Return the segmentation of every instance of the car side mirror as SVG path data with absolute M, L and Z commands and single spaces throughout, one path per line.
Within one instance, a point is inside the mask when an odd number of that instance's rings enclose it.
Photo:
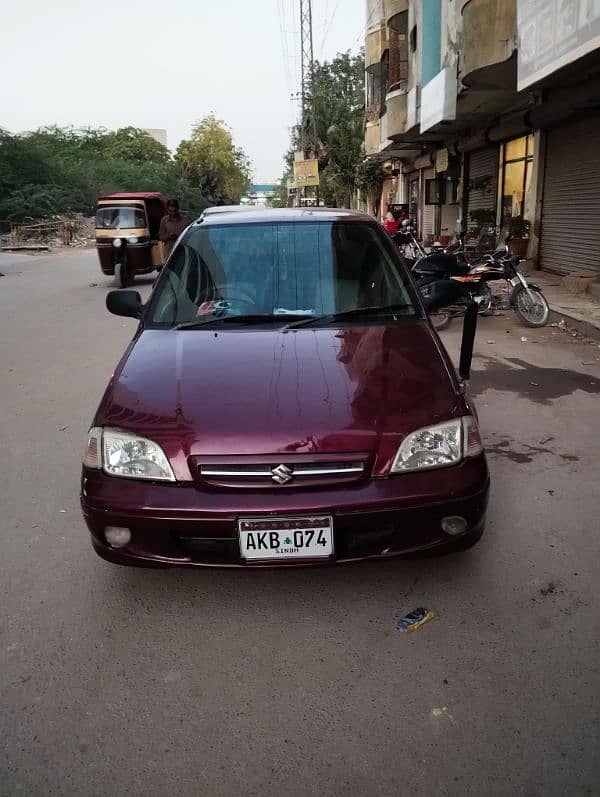
M 117 290 L 108 292 L 106 299 L 106 307 L 111 313 L 116 315 L 137 318 L 141 317 L 143 306 L 139 292 L 130 290 Z

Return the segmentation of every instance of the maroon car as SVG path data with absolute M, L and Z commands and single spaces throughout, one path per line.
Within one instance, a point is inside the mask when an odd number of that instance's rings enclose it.
M 138 330 L 118 366 L 100 404 L 89 433 L 83 463 L 80 501 L 96 552 L 114 563 L 138 565 L 209 565 L 242 567 L 326 563 L 396 555 L 427 549 L 467 549 L 483 534 L 489 478 L 474 411 L 390 237 L 368 216 L 347 210 L 261 210 L 209 216 L 190 225 L 161 274 L 146 305 L 135 291 L 109 292 L 106 305 L 113 313 L 140 318 Z

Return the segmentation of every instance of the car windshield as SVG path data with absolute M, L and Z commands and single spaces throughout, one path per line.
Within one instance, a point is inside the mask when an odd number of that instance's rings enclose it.
M 146 216 L 144 209 L 139 207 L 116 206 L 112 207 L 109 206 L 98 208 L 96 215 L 96 229 L 138 229 L 147 227 Z
M 384 236 L 373 223 L 343 222 L 256 223 L 206 226 L 193 228 L 176 249 L 156 286 L 146 321 L 161 326 L 185 325 L 196 327 L 221 319 L 235 322 L 235 318 L 257 321 L 270 319 L 285 324 L 294 318 L 316 319 L 343 313 L 359 320 L 361 307 L 365 309 L 364 317 L 372 320 L 377 317 L 377 307 L 389 318 L 392 306 L 396 314 L 414 316 L 416 312 L 407 277 L 388 248 Z

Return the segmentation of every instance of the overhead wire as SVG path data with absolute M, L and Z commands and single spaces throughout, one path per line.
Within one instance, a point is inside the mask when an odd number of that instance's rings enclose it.
M 324 30 L 322 42 L 321 47 L 322 58 L 324 58 L 324 50 L 328 35 L 331 30 L 335 17 L 340 6 L 341 0 L 337 0 L 330 18 Z
M 330 0 L 326 0 L 325 7 L 323 14 L 322 21 L 322 34 L 320 46 L 317 50 L 317 59 L 322 60 L 323 56 L 323 52 L 325 40 L 325 33 L 327 26 L 327 21 L 329 9 Z
M 278 0 L 278 6 L 279 24 L 281 37 L 282 55 L 284 66 L 285 77 L 287 88 L 290 93 L 293 91 L 293 80 L 290 67 L 290 59 L 287 39 L 285 9 L 285 0 Z

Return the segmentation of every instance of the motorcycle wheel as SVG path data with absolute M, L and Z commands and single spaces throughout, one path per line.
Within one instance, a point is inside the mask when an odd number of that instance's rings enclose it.
M 524 325 L 531 327 L 541 327 L 547 324 L 549 316 L 549 307 L 547 302 L 541 291 L 534 288 L 530 288 L 526 289 L 522 286 L 518 286 L 513 293 L 512 298 L 512 304 L 517 315 Z
M 449 311 L 441 310 L 435 312 L 430 315 L 430 319 L 436 331 L 440 331 L 448 327 L 451 321 L 452 317 Z
M 117 287 L 126 288 L 133 283 L 133 279 L 129 272 L 128 262 L 126 256 L 115 264 L 115 283 Z
M 484 285 L 480 293 L 482 300 L 479 304 L 479 314 L 483 316 L 489 316 L 493 315 L 494 311 L 493 300 L 493 295 L 491 290 L 488 285 Z

